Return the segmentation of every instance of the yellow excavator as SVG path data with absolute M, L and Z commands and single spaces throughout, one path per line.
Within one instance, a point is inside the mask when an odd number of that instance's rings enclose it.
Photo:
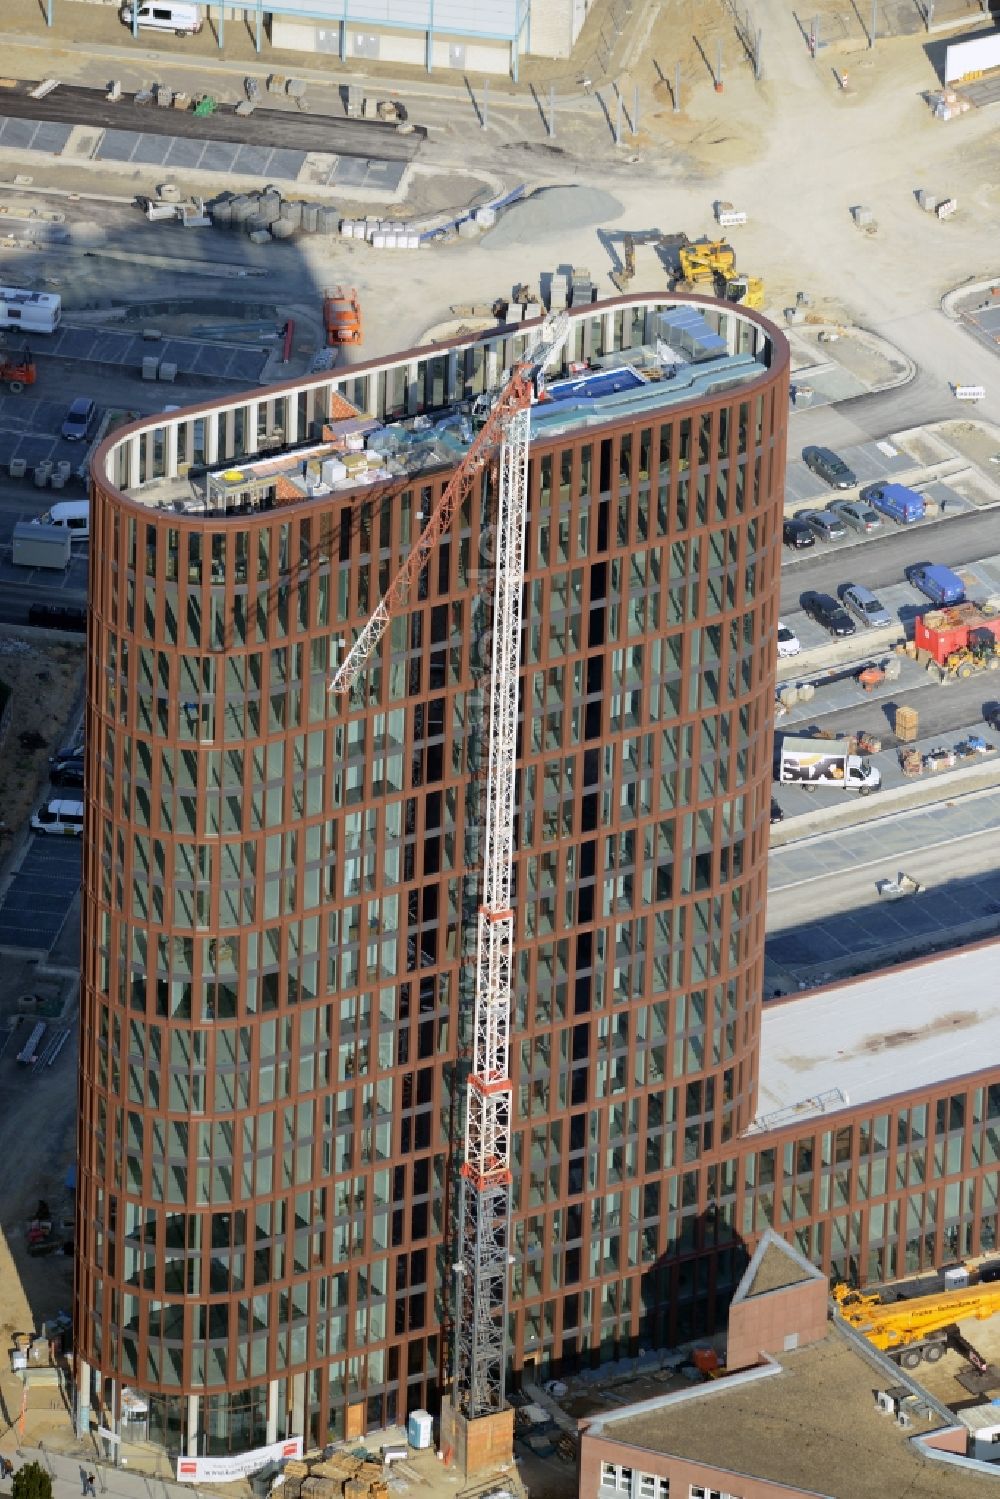
M 749 277 L 737 272 L 735 252 L 732 246 L 724 241 L 699 240 L 681 246 L 676 250 L 681 274 L 673 287 L 677 291 L 689 291 L 714 296 L 758 310 L 764 306 L 764 282 L 759 278 Z
M 983 1372 L 989 1367 L 987 1361 L 960 1332 L 957 1323 L 964 1319 L 986 1320 L 1000 1311 L 1000 1283 L 989 1283 L 884 1304 L 876 1294 L 861 1293 L 845 1285 L 834 1286 L 832 1294 L 843 1320 L 860 1332 L 877 1348 L 886 1352 L 904 1368 L 915 1369 L 922 1361 L 937 1362 L 950 1347 L 963 1356 L 974 1369 Z

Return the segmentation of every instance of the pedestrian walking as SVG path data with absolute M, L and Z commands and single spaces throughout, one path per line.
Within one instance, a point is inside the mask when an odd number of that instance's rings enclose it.
M 96 1499 L 96 1481 L 94 1473 L 90 1472 L 87 1475 L 87 1492 L 91 1499 Z
M 0 1478 L 5 1479 L 12 1478 L 14 1473 L 14 1466 L 12 1461 L 4 1456 L 0 1456 Z

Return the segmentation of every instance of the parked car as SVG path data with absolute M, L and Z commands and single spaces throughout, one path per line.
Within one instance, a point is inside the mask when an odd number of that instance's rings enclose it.
M 83 832 L 85 808 L 82 802 L 56 799 L 45 803 L 31 818 L 30 826 L 34 831 L 48 834 L 59 835 L 80 836 Z
M 779 659 L 794 657 L 800 653 L 801 647 L 799 639 L 789 627 L 779 620 L 777 631 L 777 653 Z
M 84 784 L 84 766 L 81 760 L 65 760 L 55 764 L 50 768 L 49 779 L 53 786 L 68 788 L 82 788 Z
M 805 522 L 819 539 L 828 542 L 841 539 L 847 535 L 846 528 L 842 520 L 832 510 L 826 509 L 799 512 L 797 517 Z
M 76 441 L 84 440 L 91 432 L 96 416 L 96 404 L 91 398 L 77 397 L 72 401 L 61 428 L 61 435 L 65 440 Z
M 770 822 L 772 826 L 783 821 L 784 813 L 780 805 L 773 796 L 770 803 Z
M 874 508 L 863 500 L 852 501 L 842 500 L 833 500 L 829 506 L 829 510 L 836 514 L 850 529 L 862 534 L 870 534 L 883 528 L 882 518 Z
M 87 627 L 87 606 L 68 603 L 34 603 L 29 606 L 28 617 L 28 624 L 63 630 L 85 631 Z
M 50 757 L 50 764 L 54 764 L 60 761 L 70 759 L 83 759 L 86 742 L 81 738 L 64 746 Z
M 899 524 L 911 524 L 923 520 L 925 513 L 925 502 L 921 495 L 905 486 L 895 483 L 878 483 L 864 487 L 860 493 L 860 499 Z
M 802 595 L 801 606 L 806 614 L 834 636 L 843 637 L 850 636 L 856 633 L 856 625 L 844 607 L 832 596 L 821 592 L 809 591 Z
M 957 574 L 940 564 L 919 563 L 906 568 L 905 575 L 908 581 L 934 603 L 940 605 L 951 605 L 965 602 L 965 589 L 964 584 Z
M 834 489 L 850 489 L 857 483 L 857 476 L 838 455 L 828 448 L 817 446 L 807 446 L 802 453 L 802 459 L 808 467 Z
M 849 584 L 841 587 L 838 591 L 842 604 L 862 625 L 873 628 L 888 626 L 893 622 L 889 612 L 874 593 L 863 585 Z
M 814 533 L 805 521 L 796 518 L 784 520 L 782 530 L 782 539 L 784 544 L 796 550 L 805 549 L 815 545 L 816 538 Z

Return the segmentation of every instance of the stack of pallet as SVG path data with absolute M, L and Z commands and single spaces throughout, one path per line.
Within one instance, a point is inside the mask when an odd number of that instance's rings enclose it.
M 303 1481 L 308 1477 L 309 1466 L 306 1461 L 293 1459 L 286 1462 L 283 1472 L 283 1494 L 286 1499 L 299 1499 Z
M 283 1499 L 388 1499 L 388 1487 L 384 1480 L 382 1463 L 344 1451 L 333 1451 L 324 1456 L 320 1450 L 304 1454 L 303 1459 L 290 1461 L 284 1467 Z

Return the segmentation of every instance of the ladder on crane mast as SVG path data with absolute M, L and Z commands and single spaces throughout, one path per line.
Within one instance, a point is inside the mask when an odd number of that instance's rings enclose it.
M 454 1394 L 456 1407 L 469 1420 L 504 1410 L 510 1263 L 512 1087 L 508 1073 L 514 926 L 512 895 L 520 652 L 531 404 L 540 395 L 546 368 L 562 351 L 569 333 L 570 317 L 562 312 L 549 317 L 490 401 L 486 420 L 442 495 L 423 532 L 332 679 L 331 690 L 346 694 L 354 686 L 394 617 L 406 607 L 412 589 L 484 467 L 499 444 L 499 474 L 486 807 L 482 865 L 482 899 L 477 916 L 477 948 L 471 1072 L 467 1084 L 463 1163 L 460 1176 L 456 1359 Z

